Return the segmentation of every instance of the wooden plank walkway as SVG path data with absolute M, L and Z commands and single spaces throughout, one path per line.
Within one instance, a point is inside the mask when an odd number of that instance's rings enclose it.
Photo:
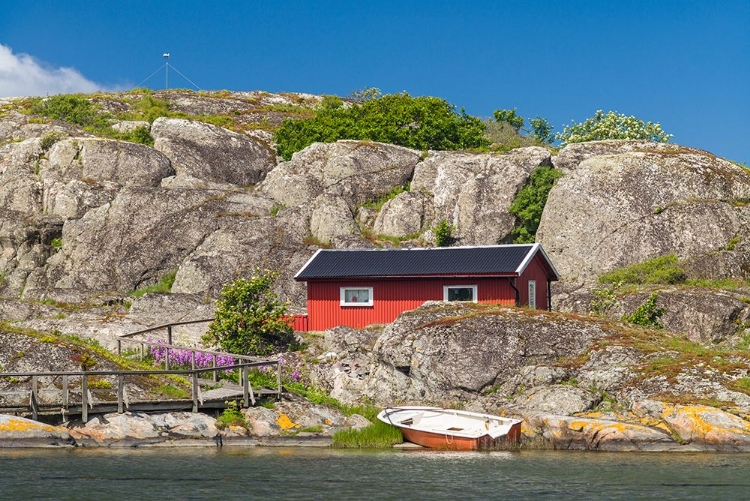
M 245 408 L 255 404 L 257 397 L 275 396 L 279 400 L 282 394 L 281 366 L 278 360 L 259 360 L 253 357 L 171 344 L 173 326 L 209 322 L 213 319 L 202 319 L 162 325 L 118 337 L 118 355 L 122 354 L 122 342 L 134 343 L 140 347 L 139 354 L 143 357 L 146 346 L 155 346 L 164 353 L 164 370 L 61 371 L 11 373 L 0 372 L 0 379 L 9 378 L 31 380 L 31 388 L 22 390 L 14 389 L 0 390 L 0 413 L 31 414 L 34 420 L 40 415 L 81 416 L 85 422 L 89 413 L 101 413 L 133 411 L 193 411 L 227 408 L 226 401 L 240 401 Z M 191 398 L 167 398 L 140 400 L 129 400 L 126 380 L 136 376 L 161 376 L 176 375 L 188 379 Z M 249 381 L 249 371 L 253 369 L 276 366 L 276 388 L 253 388 Z M 190 351 L 191 369 L 170 369 L 170 355 L 179 351 L 183 354 Z M 116 389 L 88 388 L 90 376 L 116 378 Z M 148 340 L 134 337 L 163 329 L 167 332 L 167 342 Z M 219 371 L 238 371 L 240 384 L 235 384 L 225 380 L 219 381 L 218 375 Z M 59 389 L 38 387 L 42 377 L 46 381 L 61 381 Z M 197 367 L 197 353 L 208 357 L 212 362 L 210 367 Z M 57 393 L 60 397 L 50 399 L 48 393 Z M 231 360 L 231 365 L 218 364 L 223 361 Z M 212 379 L 204 379 L 209 374 Z M 201 389 L 213 386 L 207 390 Z

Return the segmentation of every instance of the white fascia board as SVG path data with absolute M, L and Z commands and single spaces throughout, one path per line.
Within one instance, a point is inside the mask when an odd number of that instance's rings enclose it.
M 310 264 L 318 255 L 321 251 L 325 250 L 321 248 L 322 249 L 318 249 L 315 253 L 305 264 L 295 275 L 293 278 L 297 281 L 297 278 Z

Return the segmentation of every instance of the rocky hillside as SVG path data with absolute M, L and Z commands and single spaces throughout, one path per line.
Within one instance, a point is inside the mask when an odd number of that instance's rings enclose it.
M 529 183 L 531 173 L 540 166 L 552 166 L 563 174 L 550 193 L 537 236 L 562 275 L 553 300 L 560 310 L 589 313 L 592 287 L 600 273 L 666 254 L 676 254 L 692 279 L 746 279 L 750 269 L 746 249 L 750 175 L 747 170 L 700 150 L 675 145 L 625 141 L 607 141 L 569 145 L 557 154 L 536 146 L 499 153 L 420 151 L 363 140 L 311 145 L 284 163 L 275 155 L 272 130 L 286 117 L 306 117 L 320 100 L 314 96 L 287 94 L 169 91 L 146 95 L 135 93 L 92 96 L 92 101 L 113 117 L 112 130 L 129 131 L 144 127 L 154 146 L 101 136 L 81 127 L 31 114 L 24 101 L 0 101 L 0 289 L 7 318 L 30 321 L 41 329 L 34 303 L 88 305 L 131 304 L 128 293 L 173 278 L 170 297 L 160 299 L 164 322 L 195 312 L 184 304 L 209 304 L 223 284 L 258 267 L 278 269 L 277 291 L 297 309 L 304 308 L 305 290 L 290 278 L 320 246 L 345 247 L 433 245 L 435 225 L 444 220 L 453 225 L 453 246 L 506 242 L 517 221 L 508 210 L 519 190 Z M 666 326 L 700 340 L 721 341 L 738 333 L 749 313 L 742 292 L 677 286 L 661 293 L 667 307 Z M 643 297 L 625 292 L 612 317 L 637 307 Z M 140 322 L 138 315 L 124 314 L 125 322 Z

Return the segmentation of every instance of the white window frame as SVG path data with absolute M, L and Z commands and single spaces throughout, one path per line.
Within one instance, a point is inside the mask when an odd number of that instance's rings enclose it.
M 533 309 L 536 309 L 537 289 L 535 280 L 529 280 L 528 285 L 528 306 Z
M 444 292 L 443 297 L 443 301 L 449 301 L 449 289 L 466 288 L 472 289 L 472 296 L 473 298 L 471 302 L 478 303 L 478 285 L 446 285 L 442 287 Z M 457 301 L 450 301 L 453 302 L 459 302 Z
M 374 302 L 373 287 L 359 286 L 346 286 L 344 287 L 340 287 L 340 306 L 345 307 L 362 307 L 373 306 Z M 365 302 L 346 302 L 346 290 L 367 290 L 368 292 L 369 301 Z

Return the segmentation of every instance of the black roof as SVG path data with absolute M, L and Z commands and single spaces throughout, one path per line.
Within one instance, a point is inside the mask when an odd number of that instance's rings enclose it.
M 548 272 L 552 280 L 558 280 L 558 274 L 539 244 L 506 245 L 465 247 L 388 249 L 320 249 L 295 276 L 295 280 L 304 281 L 311 279 L 399 277 L 426 276 L 519 276 L 537 252 L 541 252 L 542 256 L 548 265 Z

